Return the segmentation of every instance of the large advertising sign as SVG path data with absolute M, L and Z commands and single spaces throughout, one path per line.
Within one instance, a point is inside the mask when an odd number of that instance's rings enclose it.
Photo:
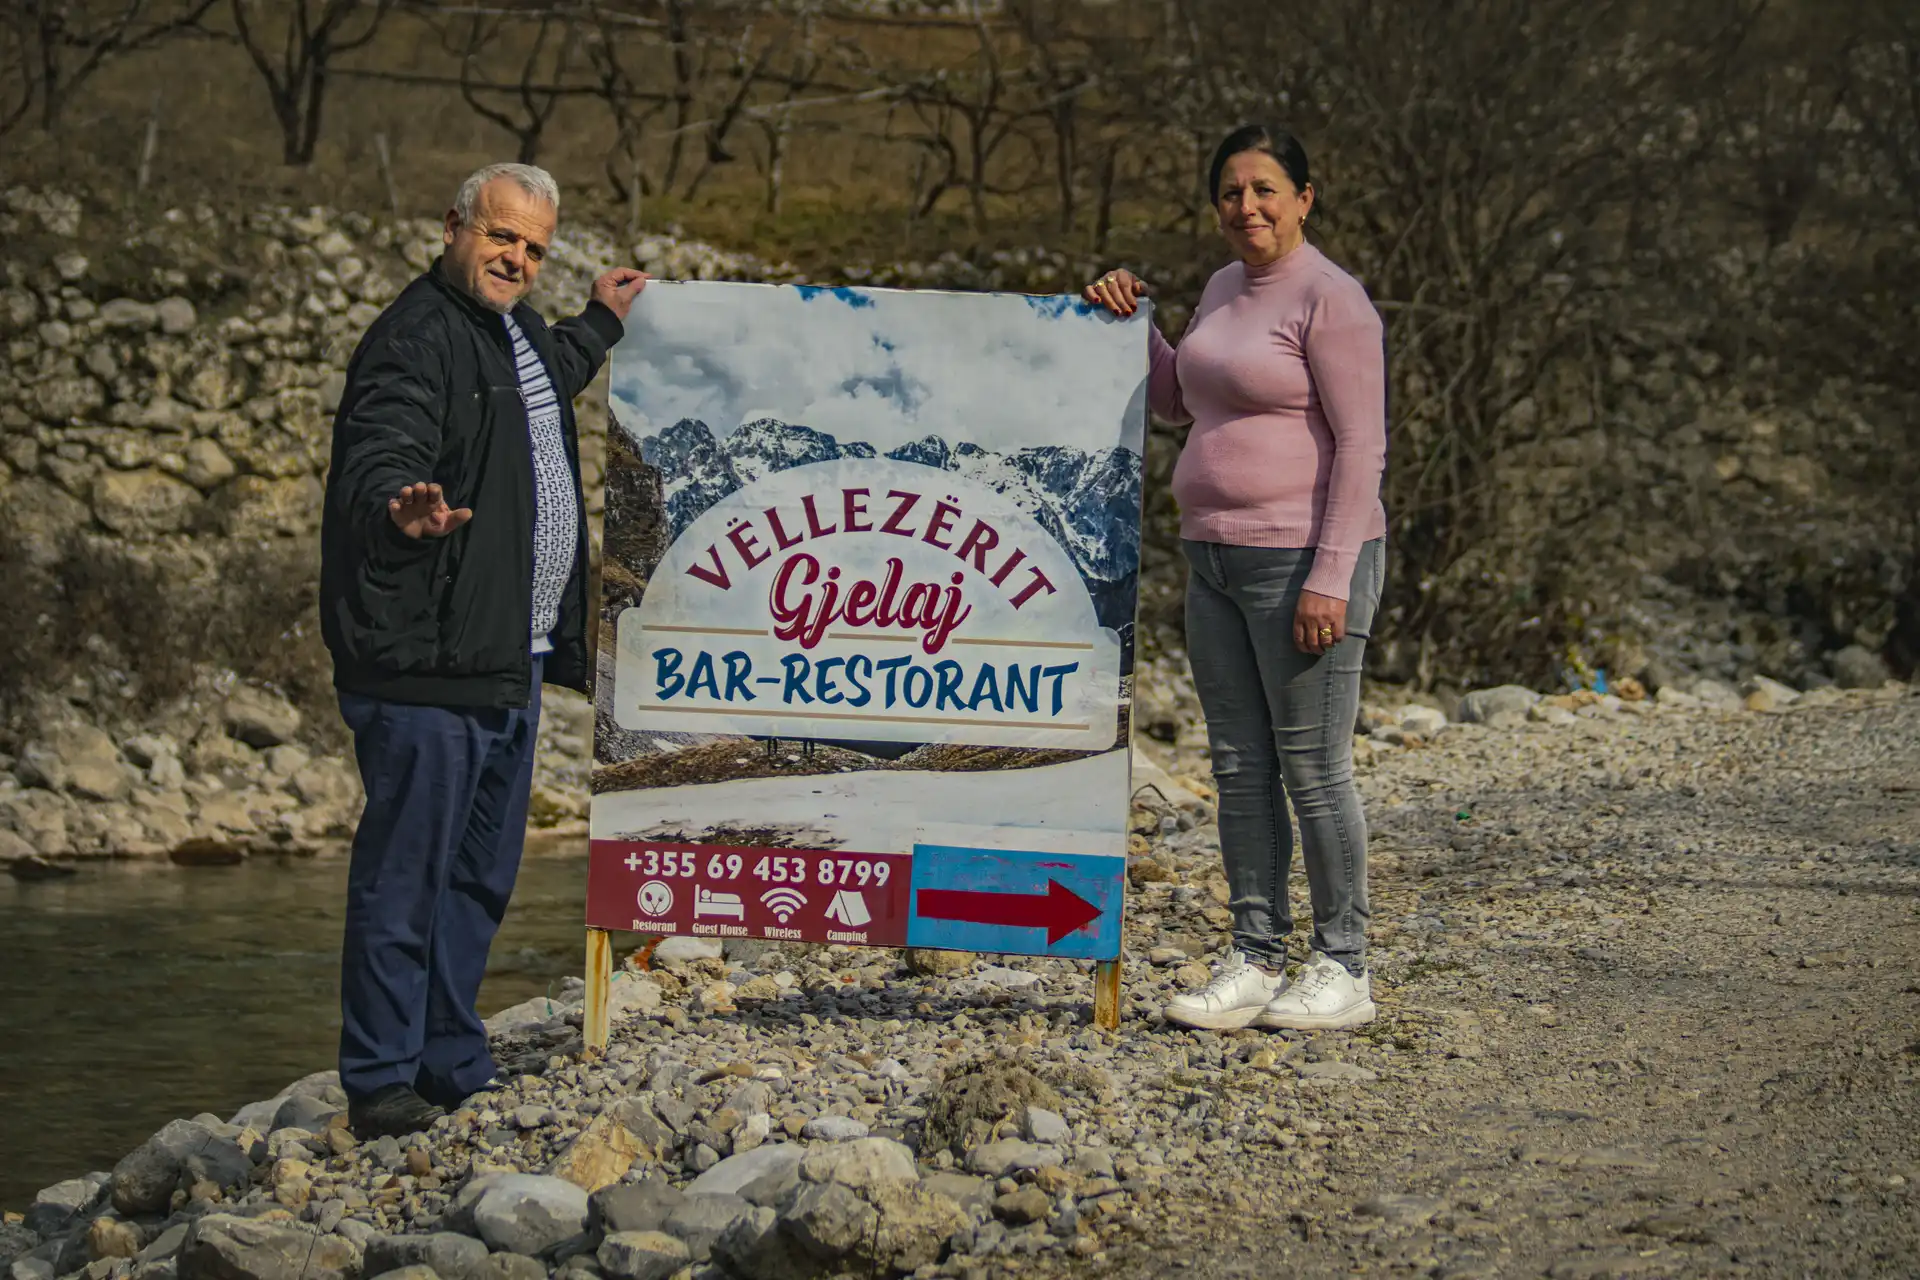
M 601 929 L 1114 959 L 1119 955 L 1129 790 L 1128 723 L 1145 421 L 1146 313 L 1122 320 L 1062 298 L 655 281 L 636 306 L 612 361 L 587 924 Z

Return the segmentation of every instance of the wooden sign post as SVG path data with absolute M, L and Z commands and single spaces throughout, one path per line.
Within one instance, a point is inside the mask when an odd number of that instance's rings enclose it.
M 587 1044 L 606 1044 L 612 929 L 669 937 L 745 938 L 1046 956 L 1096 961 L 1095 1021 L 1117 1026 L 1130 788 L 1130 710 L 1145 415 L 1146 312 L 1122 320 L 1062 297 L 655 282 L 635 309 L 612 361 L 588 904 Z

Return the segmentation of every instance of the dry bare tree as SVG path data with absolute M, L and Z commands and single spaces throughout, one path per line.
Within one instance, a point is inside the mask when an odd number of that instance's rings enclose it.
M 38 98 L 40 127 L 47 132 L 55 131 L 74 92 L 110 60 L 200 29 L 201 21 L 218 0 L 12 0 L 6 26 L 18 42 L 18 78 L 0 101 L 12 100 L 12 106 L 0 106 L 0 131 L 24 117 L 33 98 Z
M 818 14 L 814 5 L 808 4 L 793 18 L 798 27 L 784 73 L 776 77 L 780 92 L 778 100 L 756 118 L 755 123 L 762 137 L 764 158 L 760 167 L 764 178 L 764 206 L 767 212 L 777 214 L 782 208 L 788 152 L 803 98 L 822 70 L 823 62 L 818 45 Z
M 964 32 L 970 49 L 965 58 L 891 60 L 859 45 L 848 49 L 848 69 L 893 101 L 900 110 L 889 113 L 884 139 L 916 148 L 913 217 L 931 213 L 951 190 L 966 192 L 971 225 L 977 233 L 987 225 L 989 196 L 1017 194 L 1032 189 L 1036 138 L 1026 129 L 1038 117 L 1027 67 L 1020 60 L 1019 30 L 982 0 L 964 0 L 959 17 L 863 18 L 872 24 L 914 27 L 948 37 Z M 1028 151 L 1025 165 L 1009 163 L 1010 146 Z
M 368 46 L 395 5 L 393 0 L 231 0 L 231 12 L 236 36 L 262 78 L 282 137 L 283 162 L 289 165 L 310 165 L 317 145 L 333 61 L 341 55 Z
M 563 97 L 586 89 L 569 81 L 570 74 L 582 60 L 582 31 L 574 13 L 549 8 L 528 12 L 471 8 L 441 26 L 443 45 L 459 59 L 459 90 L 469 109 L 514 136 L 518 163 L 536 164 L 544 133 Z M 510 82 L 496 79 L 487 68 L 489 62 L 511 65 L 518 72 Z
M 6 86 L 0 92 L 0 136 L 4 135 L 26 118 L 34 103 L 34 85 L 25 12 L 17 10 L 0 18 L 0 86 Z
M 644 45 L 656 21 L 602 5 L 591 5 L 586 14 L 585 50 L 592 78 L 594 95 L 606 108 L 614 127 L 614 141 L 603 162 L 605 175 L 617 199 L 637 204 L 641 196 L 654 194 L 659 187 L 644 165 L 644 146 L 649 125 L 672 103 L 671 95 L 640 87 L 648 77 L 644 67 Z

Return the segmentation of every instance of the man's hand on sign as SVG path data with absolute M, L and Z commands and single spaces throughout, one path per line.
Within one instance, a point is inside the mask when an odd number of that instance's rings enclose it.
M 402 533 L 411 538 L 444 537 L 469 521 L 474 514 L 471 508 L 452 509 L 447 505 L 441 485 L 433 483 L 421 483 L 404 486 L 398 497 L 389 500 L 389 515 Z
M 1109 272 L 1087 286 L 1083 292 L 1083 298 L 1091 304 L 1102 306 L 1117 315 L 1130 316 L 1137 310 L 1137 300 L 1150 294 L 1151 290 L 1147 283 L 1122 267 Z
M 634 301 L 643 290 L 649 279 L 646 274 L 632 268 L 617 268 L 597 278 L 592 288 L 592 298 L 612 310 L 621 320 L 625 320 Z

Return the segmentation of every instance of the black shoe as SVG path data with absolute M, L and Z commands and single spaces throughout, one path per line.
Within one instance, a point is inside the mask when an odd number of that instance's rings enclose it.
M 415 1087 L 419 1095 L 429 1103 L 443 1108 L 446 1113 L 450 1114 L 460 1109 L 470 1097 L 476 1094 L 494 1090 L 504 1087 L 506 1080 L 504 1073 L 498 1073 L 470 1090 L 461 1091 L 435 1081 L 423 1079 L 416 1081 Z
M 349 1102 L 349 1130 L 362 1142 L 385 1136 L 399 1137 L 426 1130 L 447 1112 L 443 1108 L 427 1101 L 406 1084 L 391 1084 L 377 1089 L 372 1093 Z

